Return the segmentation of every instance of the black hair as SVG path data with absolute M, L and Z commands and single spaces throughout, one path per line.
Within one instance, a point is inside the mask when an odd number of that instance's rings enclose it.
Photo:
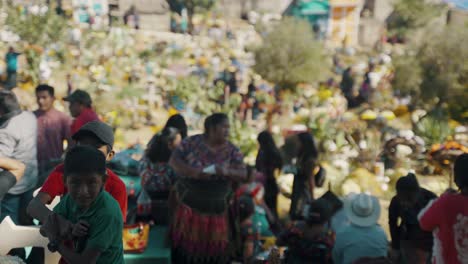
M 92 147 L 88 146 L 75 146 L 66 153 L 64 163 L 64 181 L 66 181 L 67 177 L 72 174 L 84 174 L 95 173 L 101 175 L 104 182 L 107 178 L 106 167 L 106 158 L 103 153 L 96 149 Z
M 54 87 L 51 86 L 46 84 L 41 84 L 37 86 L 35 90 L 36 94 L 40 92 L 47 91 L 51 97 L 54 97 L 55 95 L 55 91 Z
M 298 138 L 301 146 L 299 150 L 298 157 L 298 162 L 302 164 L 304 162 L 306 162 L 312 159 L 312 160 L 316 161 L 318 158 L 318 151 L 316 147 L 314 139 L 311 133 L 307 132 L 303 132 L 298 134 Z
M 464 153 L 464 154 L 459 155 L 455 161 L 454 166 L 454 179 L 457 186 L 461 189 L 468 188 L 468 153 Z
M 248 181 L 253 180 L 255 180 L 255 169 L 257 169 L 253 166 L 250 165 L 246 167 L 247 171 L 247 179 Z
M 172 116 L 166 121 L 165 128 L 172 127 L 177 129 L 180 133 L 182 137 L 182 139 L 185 139 L 187 136 L 188 132 L 188 128 L 186 122 L 184 118 L 181 114 L 177 114 Z
M 157 134 L 149 145 L 146 151 L 146 155 L 152 163 L 159 162 L 168 162 L 170 158 L 172 153 L 169 147 L 169 144 L 176 139 L 177 135 L 180 134 L 179 130 L 173 127 L 165 127 L 161 133 Z
M 407 175 L 398 179 L 396 183 L 396 190 L 398 194 L 404 193 L 405 194 L 417 192 L 420 188 L 418 181 L 414 173 L 408 173 Z
M 328 203 L 330 207 L 331 211 L 331 215 L 333 215 L 338 211 L 343 208 L 344 204 L 342 200 L 335 194 L 329 190 L 319 198 L 322 199 Z
M 12 91 L 6 90 L 0 90 L 0 112 L 3 114 L 7 114 L 17 110 L 20 110 L 20 106 L 16 96 Z
M 309 206 L 306 217 L 305 218 L 306 223 L 310 226 L 314 225 L 323 224 L 327 223 L 330 219 L 331 215 L 331 207 L 325 199 L 321 198 L 310 203 Z
M 223 123 L 224 121 L 228 121 L 229 119 L 227 115 L 223 113 L 214 113 L 206 118 L 204 124 L 205 133 L 208 134 L 209 130 L 219 125 Z
M 281 154 L 275 143 L 273 137 L 270 132 L 267 131 L 263 131 L 258 135 L 257 140 L 259 142 L 260 148 L 263 152 L 265 156 L 265 161 L 266 161 L 271 164 L 273 164 L 275 168 L 279 168 L 281 169 L 283 165 L 283 162 Z
M 238 207 L 239 217 L 239 221 L 242 222 L 254 214 L 255 210 L 255 206 L 254 201 L 252 197 L 248 195 L 242 195 L 238 200 Z

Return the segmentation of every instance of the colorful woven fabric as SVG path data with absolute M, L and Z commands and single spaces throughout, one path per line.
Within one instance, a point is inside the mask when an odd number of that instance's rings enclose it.
M 304 234 L 304 222 L 299 222 L 295 224 L 280 236 L 282 241 L 289 247 L 288 258 L 291 262 L 289 263 L 331 263 L 332 255 L 331 257 L 332 250 L 335 240 L 335 235 L 333 231 L 329 230 L 325 230 L 317 236 L 308 238 Z
M 153 163 L 147 158 L 143 158 L 140 162 L 139 167 L 139 173 L 141 180 L 141 184 L 149 194 L 161 192 L 169 192 L 172 186 L 176 179 L 175 173 L 168 163 L 163 162 Z
M 221 263 L 228 263 L 233 254 L 231 227 L 228 217 L 228 207 L 232 194 L 231 188 L 232 184 L 228 179 L 214 175 L 211 180 L 203 180 L 193 179 L 186 175 L 177 175 L 178 179 L 171 197 L 171 208 L 174 208 L 170 235 L 172 242 L 174 263 Z M 204 135 L 197 135 L 185 139 L 172 155 L 192 168 L 204 168 L 214 165 L 225 166 L 233 168 L 244 167 L 242 155 L 238 148 L 229 142 L 213 152 L 206 143 Z
M 176 212 L 174 222 L 175 220 L 174 227 L 172 231 L 172 239 L 174 247 L 180 247 L 189 253 L 195 255 L 218 256 L 226 252 L 229 240 L 227 214 L 215 215 L 206 215 L 200 214 L 185 205 L 181 204 Z

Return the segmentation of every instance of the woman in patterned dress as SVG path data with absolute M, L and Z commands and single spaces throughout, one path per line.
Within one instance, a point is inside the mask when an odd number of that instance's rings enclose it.
M 232 192 L 232 184 L 246 179 L 246 168 L 243 162 L 243 157 L 238 148 L 228 141 L 229 133 L 229 120 L 225 114 L 217 113 L 207 117 L 204 125 L 205 129 L 204 134 L 196 135 L 188 138 L 176 149 L 171 158 L 170 164 L 177 174 L 178 179 L 171 197 L 173 214 L 171 223 L 170 236 L 172 244 L 174 263 L 229 263 L 233 248 L 230 243 L 232 240 L 230 226 L 228 220 L 228 210 L 229 202 Z

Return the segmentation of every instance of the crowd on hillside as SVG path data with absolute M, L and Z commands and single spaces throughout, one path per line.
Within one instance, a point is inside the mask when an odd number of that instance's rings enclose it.
M 169 227 L 169 238 L 174 263 L 276 263 L 280 261 L 288 263 L 466 263 L 468 254 L 468 154 L 463 154 L 456 159 L 453 172 L 457 190 L 450 189 L 440 197 L 420 186 L 414 173 L 401 177 L 396 184 L 397 193 L 390 203 L 389 212 L 390 244 L 384 229 L 378 223 L 382 209 L 378 198 L 366 193 L 351 194 L 340 198 L 330 191 L 318 198 L 314 190 L 324 184 L 325 172 L 318 162 L 319 155 L 313 135 L 306 131 L 293 136 L 297 151 L 294 165 L 296 169 L 291 195 L 291 207 L 287 221 L 278 217 L 278 185 L 275 178 L 286 164 L 270 132 L 264 131 L 258 135 L 259 150 L 254 168 L 246 166 L 241 151 L 229 141 L 230 125 L 227 114 L 215 113 L 205 118 L 203 134 L 191 135 L 183 116 L 175 115 L 169 118 L 165 127 L 150 140 L 139 167 L 142 190 L 140 194 L 151 198 L 156 224 L 166 223 Z M 122 231 L 125 223 L 129 221 L 127 188 L 119 176 L 105 165 L 114 157 L 114 131 L 110 126 L 102 122 L 94 111 L 91 97 L 86 91 L 76 90 L 64 99 L 68 104 L 72 118 L 54 108 L 55 89 L 48 85 L 39 85 L 36 89 L 38 109 L 32 113 L 21 110 L 15 94 L 8 90 L 0 90 L 0 221 L 9 216 L 17 225 L 32 225 L 33 217 L 41 223 L 41 234 L 50 240 L 48 250 L 60 252 L 62 258 L 61 263 L 123 263 Z M 61 196 L 61 202 L 51 211 L 46 207 L 56 196 Z M 28 258 L 29 263 L 36 263 L 40 249 L 33 249 Z M 26 258 L 25 249 L 13 249 L 10 254 Z M 38 188 L 40 192 L 33 199 L 32 192 Z

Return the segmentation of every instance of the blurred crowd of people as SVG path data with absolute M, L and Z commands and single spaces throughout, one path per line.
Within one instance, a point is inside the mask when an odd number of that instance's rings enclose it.
M 280 260 L 291 263 L 465 263 L 468 247 L 466 243 L 468 211 L 468 154 L 460 155 L 454 165 L 454 181 L 459 190 L 449 190 L 439 198 L 433 193 L 421 187 L 414 173 L 401 177 L 396 184 L 397 193 L 390 203 L 389 212 L 390 243 L 379 221 L 382 208 L 378 198 L 366 193 L 351 194 L 340 198 L 330 191 L 318 198 L 315 192 L 316 188 L 323 187 L 326 173 L 319 163 L 319 155 L 313 135 L 307 131 L 293 135 L 296 149 L 294 182 L 290 196 L 291 205 L 287 221 L 278 217 L 278 195 L 280 191 L 276 180 L 285 165 L 283 156 L 270 132 L 265 130 L 258 135 L 259 150 L 255 166 L 247 166 L 239 149 L 229 141 L 230 123 L 227 114 L 215 113 L 205 119 L 203 133 L 193 136 L 181 114 L 170 117 L 164 128 L 151 139 L 140 162 L 139 173 L 142 189 L 141 194 L 151 198 L 151 216 L 137 221 L 153 221 L 168 225 L 174 263 L 227 263 L 234 261 L 245 263 Z M 31 217 L 42 222 L 41 233 L 50 239 L 50 250 L 57 250 L 68 264 L 83 260 L 87 263 L 123 263 L 122 232 L 124 223 L 129 221 L 127 188 L 119 176 L 104 166 L 114 157 L 114 131 L 110 126 L 102 122 L 94 111 L 91 97 L 86 91 L 76 90 L 66 97 L 72 118 L 54 108 L 55 89 L 48 85 L 39 85 L 35 90 L 39 108 L 33 113 L 21 110 L 16 96 L 9 90 L 0 90 L 0 182 L 1 220 L 8 216 L 18 225 L 32 225 Z M 51 211 L 45 206 L 58 196 L 62 196 L 60 203 Z M 26 258 L 24 249 L 14 249 L 10 253 Z M 38 195 L 32 199 L 32 192 L 40 187 Z

